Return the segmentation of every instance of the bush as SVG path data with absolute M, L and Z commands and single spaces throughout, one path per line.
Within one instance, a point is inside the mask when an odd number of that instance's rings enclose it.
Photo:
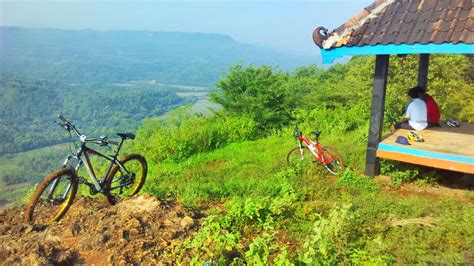
M 166 160 L 170 160 L 175 162 L 179 162 L 197 153 L 208 151 L 221 147 L 233 142 L 254 139 L 258 137 L 258 131 L 254 121 L 246 117 L 226 116 L 215 115 L 211 117 L 188 117 L 178 121 L 171 119 L 162 121 L 155 119 L 147 119 L 137 134 L 139 136 L 137 140 L 134 144 L 135 150 L 143 154 L 149 161 L 154 163 Z
M 340 207 L 336 207 L 329 213 L 329 217 L 325 218 L 321 216 L 314 224 L 311 234 L 304 241 L 302 250 L 299 256 L 299 260 L 307 264 L 314 265 L 351 264 L 385 264 L 391 262 L 391 257 L 380 255 L 372 255 L 364 249 L 367 239 L 362 239 L 357 229 L 357 220 L 354 214 L 351 210 L 351 205 L 347 204 Z M 379 244 L 382 245 L 381 240 Z
M 271 67 L 267 66 L 254 67 L 254 66 L 245 67 L 241 65 L 236 65 L 230 69 L 230 72 L 223 77 L 217 84 L 218 92 L 211 95 L 213 101 L 223 106 L 224 110 L 232 115 L 245 116 L 256 122 L 259 128 L 264 131 L 270 130 L 288 124 L 291 112 L 291 106 L 289 102 L 289 94 L 294 93 L 294 88 L 289 92 L 285 87 L 288 78 L 286 74 L 275 70 Z

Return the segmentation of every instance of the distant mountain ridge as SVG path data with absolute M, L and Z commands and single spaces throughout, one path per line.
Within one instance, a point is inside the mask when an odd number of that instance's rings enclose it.
M 88 30 L 68 30 L 44 28 L 0 27 L 0 70 L 12 74 L 28 76 L 35 79 L 59 81 L 65 83 L 109 83 L 133 80 L 156 80 L 162 83 L 188 85 L 210 86 L 215 83 L 228 67 L 237 63 L 250 64 L 266 64 L 277 65 L 286 70 L 305 64 L 315 63 L 315 57 L 291 56 L 261 47 L 237 42 L 227 35 L 206 33 L 194 33 L 115 30 L 106 31 Z

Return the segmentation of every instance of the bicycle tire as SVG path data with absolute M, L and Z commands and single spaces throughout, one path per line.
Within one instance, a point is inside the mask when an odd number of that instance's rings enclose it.
M 289 166 L 295 166 L 298 162 L 305 161 L 310 163 L 314 163 L 315 161 L 314 157 L 307 147 L 302 147 L 303 151 L 303 155 L 301 155 L 299 146 L 289 151 L 286 159 Z
M 327 171 L 333 175 L 336 176 L 341 173 L 344 168 L 344 162 L 342 157 L 339 153 L 337 149 L 331 146 L 323 146 L 322 149 L 325 157 L 330 159 L 329 163 L 324 165 Z
M 129 162 L 136 162 L 140 164 L 139 169 L 137 169 L 137 165 L 133 166 L 134 170 L 140 170 L 140 175 L 138 179 L 134 179 L 132 183 L 124 187 L 130 191 L 126 191 L 126 197 L 130 197 L 138 193 L 142 187 L 145 181 L 147 174 L 147 164 L 146 160 L 142 155 L 136 154 L 127 155 L 123 160 L 119 161 L 126 169 L 131 163 Z M 110 204 L 114 205 L 118 202 L 120 198 L 118 194 L 123 194 L 123 187 L 114 189 L 114 184 L 119 180 L 113 180 L 117 173 L 123 174 L 119 178 L 124 176 L 121 169 L 118 164 L 114 164 L 110 174 L 106 177 L 105 194 Z M 119 190 L 117 195 L 117 190 Z
M 78 189 L 78 179 L 74 169 L 68 167 L 56 171 L 48 175 L 36 188 L 26 209 L 24 219 L 26 223 L 46 226 L 52 223 L 57 222 L 64 216 L 72 204 Z M 58 202 L 56 198 L 52 199 L 48 199 L 49 190 L 48 190 L 55 180 L 58 180 L 55 188 L 52 193 L 57 193 L 58 196 L 64 196 L 64 191 L 66 190 L 61 191 L 61 186 L 65 185 L 66 186 L 70 185 L 65 198 Z M 54 207 L 58 209 L 51 212 Z

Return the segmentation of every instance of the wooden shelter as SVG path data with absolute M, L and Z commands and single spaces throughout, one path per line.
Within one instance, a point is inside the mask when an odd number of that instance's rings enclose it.
M 409 146 L 396 144 L 394 140 L 398 134 L 406 136 L 408 132 L 400 130 L 382 141 L 382 132 L 386 89 L 390 55 L 419 54 L 418 78 L 417 85 L 427 88 L 430 54 L 474 54 L 474 0 L 377 0 L 341 26 L 329 33 L 327 29 L 319 27 L 313 32 L 313 40 L 321 49 L 323 63 L 332 63 L 334 59 L 345 56 L 362 55 L 376 55 L 370 123 L 365 171 L 367 175 L 372 176 L 379 174 L 379 158 L 384 158 L 474 174 L 474 126 L 465 124 L 457 129 L 444 127 L 436 129 L 423 130 L 426 142 L 413 144 Z

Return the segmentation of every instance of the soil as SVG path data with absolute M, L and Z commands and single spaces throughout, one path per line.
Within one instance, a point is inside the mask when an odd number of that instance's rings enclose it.
M 173 246 L 193 234 L 199 227 L 204 215 L 190 210 L 177 203 L 161 201 L 155 197 L 144 195 L 140 195 L 111 206 L 106 203 L 105 199 L 94 199 L 83 197 L 77 198 L 63 219 L 59 222 L 47 227 L 31 226 L 23 222 L 23 212 L 25 207 L 16 207 L 5 210 L 0 210 L 0 265 L 10 265 L 14 264 L 25 265 L 37 264 L 41 265 L 58 264 L 156 264 L 160 262 L 164 265 L 173 264 L 173 258 L 168 255 Z
M 100 265 L 121 264 L 172 265 L 176 263 L 173 253 L 173 248 L 198 231 L 205 217 L 204 213 L 187 209 L 181 204 L 170 201 L 162 201 L 155 197 L 147 195 L 140 195 L 120 202 L 114 206 L 110 206 L 105 199 L 97 198 L 78 197 L 61 221 L 48 227 L 32 226 L 23 222 L 23 218 L 25 206 L 21 206 L 0 210 L 0 265 L 50 265 L 91 264 Z M 437 187 L 406 184 L 399 188 L 395 188 L 389 185 L 389 177 L 379 176 L 375 180 L 382 185 L 385 191 L 404 197 L 412 195 L 431 198 L 447 197 L 463 203 L 474 204 L 474 198 L 470 192 L 473 187 L 469 184 L 462 189 L 449 187 L 442 185 Z M 278 235 L 279 242 L 286 243 L 292 252 L 298 248 L 298 243 L 292 240 L 285 235 Z M 218 207 L 224 211 L 226 206 L 217 204 L 209 207 Z M 407 223 L 427 223 L 427 221 L 403 221 Z M 207 208 L 202 208 L 205 213 Z
M 390 177 L 384 176 L 378 176 L 374 179 L 385 188 L 383 189 L 388 192 L 402 197 L 413 196 L 420 196 L 420 197 L 436 199 L 443 198 L 447 198 L 464 203 L 474 204 L 474 193 L 472 195 L 474 179 L 471 175 L 462 175 L 458 178 L 444 179 L 440 180 L 436 186 L 432 185 L 421 186 L 414 183 L 407 183 L 398 188 L 392 187 L 390 184 Z

